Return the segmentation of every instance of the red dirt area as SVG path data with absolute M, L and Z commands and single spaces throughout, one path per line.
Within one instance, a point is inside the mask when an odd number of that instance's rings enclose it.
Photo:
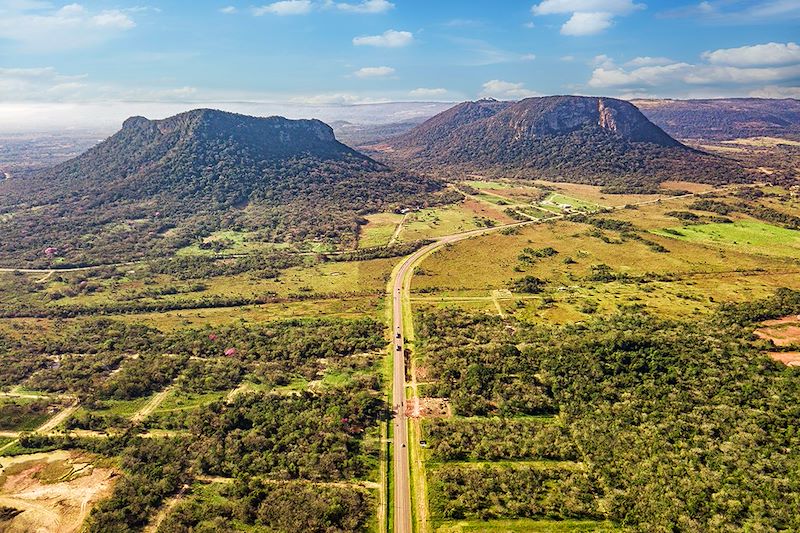
M 755 335 L 762 339 L 772 342 L 775 346 L 782 347 L 790 346 L 800 344 L 800 316 L 790 316 L 779 319 L 762 322 L 762 326 L 754 331 Z M 800 366 L 800 352 L 776 352 L 774 351 L 767 354 L 773 359 L 789 366 Z
M 800 352 L 769 352 L 768 355 L 774 360 L 783 363 L 788 366 L 796 367 L 800 367 Z
M 777 346 L 789 346 L 795 344 L 800 344 L 800 316 L 791 316 L 775 320 L 771 320 L 763 322 L 761 327 L 753 332 L 760 338 L 771 341 Z

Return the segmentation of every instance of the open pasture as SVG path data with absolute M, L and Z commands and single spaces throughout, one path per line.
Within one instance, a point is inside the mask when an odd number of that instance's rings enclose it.
M 742 252 L 800 259 L 800 231 L 793 230 L 752 220 L 742 220 L 732 223 L 716 223 L 689 225 L 653 230 L 655 234 L 670 238 L 734 249 Z

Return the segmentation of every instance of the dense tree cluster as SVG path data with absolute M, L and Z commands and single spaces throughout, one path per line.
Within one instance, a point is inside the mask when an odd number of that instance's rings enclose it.
M 510 333 L 492 317 L 469 317 L 453 312 L 448 312 L 445 316 L 433 314 L 418 315 L 417 323 L 435 384 L 430 386 L 432 394 L 450 398 L 455 415 L 480 416 L 490 414 L 500 414 L 505 416 L 525 414 L 530 415 L 555 413 L 556 409 L 549 384 L 541 376 L 538 366 L 525 358 L 516 345 L 508 341 Z M 443 338 L 434 335 L 443 328 L 450 332 L 456 323 L 462 329 L 460 334 Z M 478 333 L 478 339 L 469 337 L 476 329 Z
M 216 402 L 196 412 L 189 420 L 189 429 L 192 435 L 192 452 L 197 456 L 200 471 L 210 474 L 237 477 L 244 474 L 269 476 L 278 479 L 340 480 L 363 477 L 368 471 L 370 460 L 366 457 L 362 439 L 366 429 L 373 426 L 385 414 L 383 402 L 374 394 L 363 392 L 346 395 L 336 393 L 314 394 L 305 392 L 298 395 L 286 396 L 255 393 L 236 395 L 229 403 Z
M 314 533 L 333 533 L 365 531 L 374 510 L 372 498 L 365 490 L 352 487 L 316 485 L 300 481 L 279 482 L 250 478 L 244 478 L 221 490 L 219 496 L 214 498 L 193 497 L 179 504 L 169 515 L 159 528 L 158 532 L 169 533 L 180 532 L 215 533 L 236 531 L 232 521 L 251 527 L 266 528 L 277 533 L 292 533 L 299 531 Z
M 432 512 L 439 516 L 452 519 L 477 518 L 484 520 L 503 517 L 522 518 L 541 516 L 556 518 L 602 518 L 599 501 L 603 493 L 600 487 L 585 472 L 536 466 L 485 466 L 478 467 L 446 464 L 434 470 L 431 486 L 432 495 L 431 502 Z
M 566 427 L 553 419 L 507 418 L 477 418 L 464 420 L 431 419 L 424 422 L 424 434 L 429 448 L 435 458 L 444 461 L 452 461 L 544 458 L 555 460 L 576 460 L 577 450 L 569 435 Z
M 122 458 L 122 466 L 126 473 L 117 483 L 110 498 L 102 501 L 93 509 L 87 521 L 87 529 L 91 532 L 103 533 L 111 531 L 120 532 L 128 532 L 141 531 L 165 499 L 174 494 L 185 484 L 190 483 L 192 479 L 189 469 L 191 457 L 186 454 L 187 443 L 180 439 L 134 439 L 130 444 L 119 451 Z
M 564 326 L 546 327 L 453 311 L 431 311 L 421 318 L 419 331 L 429 373 L 447 385 L 430 390 L 454 397 L 459 389 L 470 390 L 468 369 L 476 360 L 491 361 L 495 375 L 514 369 L 516 376 L 534 374 L 547 383 L 559 416 L 586 471 L 569 480 L 562 478 L 550 485 L 556 495 L 570 494 L 583 503 L 602 501 L 600 506 L 561 507 L 568 516 L 601 515 L 638 531 L 679 530 L 689 531 L 792 530 L 800 528 L 794 509 L 800 490 L 795 472 L 800 468 L 798 420 L 800 408 L 792 399 L 800 396 L 800 374 L 769 359 L 751 334 L 757 321 L 800 313 L 800 293 L 782 289 L 769 299 L 727 306 L 708 318 L 683 321 L 657 319 L 638 309 L 628 309 L 612 317 Z M 539 496 L 541 488 L 528 485 L 528 475 L 538 484 L 543 481 L 524 467 L 507 466 L 487 474 L 458 464 L 447 464 L 434 475 L 440 516 L 528 516 L 550 512 Z M 435 455 L 469 459 L 477 450 L 492 449 L 513 457 L 518 448 L 502 444 L 502 423 L 486 421 L 468 430 L 453 425 L 449 429 L 456 435 L 431 438 Z M 508 423 L 507 440 L 512 443 L 520 428 Z M 481 401 L 492 395 L 496 387 L 490 381 Z M 507 360 L 498 354 L 513 354 Z

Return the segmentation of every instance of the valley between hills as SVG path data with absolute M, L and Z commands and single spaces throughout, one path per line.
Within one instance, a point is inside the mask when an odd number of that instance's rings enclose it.
M 634 101 L 588 97 L 541 97 L 506 103 L 489 99 L 459 104 L 424 121 L 348 130 L 353 146 L 339 142 L 333 128 L 320 121 L 252 117 L 201 108 L 158 121 L 134 116 L 115 134 L 71 159 L 17 166 L 0 185 L 0 531 L 496 532 L 798 531 L 798 402 L 800 395 L 800 146 L 796 101 Z

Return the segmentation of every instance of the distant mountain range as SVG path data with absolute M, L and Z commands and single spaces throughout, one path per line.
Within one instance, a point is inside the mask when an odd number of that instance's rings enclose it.
M 800 137 L 800 100 L 789 99 L 732 98 L 728 99 L 683 100 L 636 100 L 632 101 L 642 112 L 649 119 L 673 136 L 682 139 L 729 140 L 738 138 L 760 136 L 789 137 Z
M 721 183 L 748 180 L 748 174 L 733 162 L 686 147 L 650 121 L 631 102 L 610 98 L 567 96 L 528 98 L 518 102 L 500 102 L 492 99 L 463 103 L 435 116 L 410 131 L 369 148 L 368 154 L 396 164 L 407 164 L 416 169 L 511 172 L 520 177 L 538 177 L 590 183 L 636 186 L 674 179 Z
M 158 121 L 136 116 L 125 121 L 120 132 L 78 157 L 24 179 L 0 181 L 0 262 L 41 260 L 41 250 L 51 246 L 70 262 L 93 262 L 98 256 L 110 261 L 170 252 L 218 229 L 241 229 L 257 232 L 262 240 L 324 240 L 343 243 L 354 241 L 360 214 L 406 205 L 418 205 L 436 201 L 435 193 L 443 187 L 438 181 L 392 170 L 337 141 L 331 128 L 319 120 L 290 120 L 280 117 L 258 118 L 201 108 Z

